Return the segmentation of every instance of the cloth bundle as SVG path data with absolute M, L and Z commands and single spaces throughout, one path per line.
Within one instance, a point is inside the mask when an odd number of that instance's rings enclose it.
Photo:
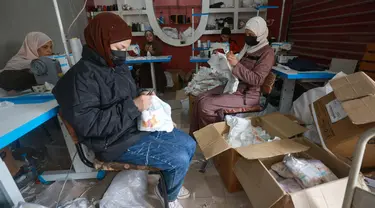
M 188 85 L 185 89 L 186 94 L 191 94 L 195 96 L 197 96 L 202 93 L 217 87 L 223 85 L 227 82 L 225 72 L 219 71 L 215 69 L 211 69 L 206 67 L 201 67 L 199 71 L 194 75 L 192 79 L 188 84 Z
M 239 81 L 232 73 L 232 67 L 229 63 L 227 59 L 225 54 L 219 53 L 217 53 L 212 55 L 210 60 L 207 62 L 210 66 L 211 68 L 219 70 L 225 72 L 224 74 L 226 79 L 227 79 L 227 82 L 223 92 L 224 94 L 227 93 L 232 94 L 237 91 Z
M 141 131 L 147 131 L 152 132 L 159 131 L 172 132 L 172 131 L 174 127 L 173 121 L 171 115 L 171 106 L 164 102 L 159 98 L 157 96 L 153 95 L 151 99 L 151 104 L 150 108 L 142 112 L 142 115 L 139 117 L 138 122 L 138 129 Z
M 197 74 L 195 74 L 192 80 L 185 89 L 185 93 L 197 96 L 202 93 L 222 85 L 225 85 L 224 94 L 227 93 L 231 94 L 237 91 L 239 81 L 232 73 L 232 68 L 227 60 L 226 55 L 221 53 L 213 54 L 208 62 L 210 68 L 205 67 L 201 67 Z

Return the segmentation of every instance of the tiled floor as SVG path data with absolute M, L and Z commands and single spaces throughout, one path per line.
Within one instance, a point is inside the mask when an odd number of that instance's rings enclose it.
M 181 204 L 186 208 L 251 208 L 250 203 L 245 193 L 242 192 L 231 194 L 227 192 L 216 169 L 211 165 L 209 165 L 205 173 L 200 173 L 199 170 L 203 160 L 202 154 L 198 150 L 193 160 L 189 171 L 185 179 L 185 187 L 189 189 L 191 193 L 191 197 L 189 199 L 181 200 Z M 116 173 L 109 173 L 103 181 L 87 180 L 81 182 L 85 188 L 75 190 L 81 190 L 81 192 L 77 191 L 73 195 L 72 190 L 72 186 L 67 186 L 62 195 L 63 201 L 78 197 L 84 197 L 91 201 L 100 200 L 115 174 Z M 180 129 L 188 132 L 189 128 L 187 109 L 182 109 L 181 101 L 173 100 L 173 94 L 167 94 L 162 98 L 165 100 L 172 106 L 172 116 L 174 121 Z M 157 178 L 153 176 L 149 176 L 149 199 L 150 207 L 154 207 L 156 208 L 161 207 L 160 203 L 153 194 L 153 188 L 157 182 Z M 56 197 L 53 193 L 51 197 Z

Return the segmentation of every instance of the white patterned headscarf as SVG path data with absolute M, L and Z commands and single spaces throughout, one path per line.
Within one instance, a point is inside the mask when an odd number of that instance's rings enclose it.
M 246 24 L 245 29 L 252 30 L 250 31 L 254 32 L 257 37 L 258 44 L 254 46 L 250 46 L 246 44 L 238 56 L 239 61 L 246 53 L 253 53 L 257 51 L 265 46 L 269 44 L 268 39 L 268 33 L 269 33 L 266 21 L 261 17 L 257 16 L 250 19 Z
M 38 53 L 38 49 L 50 41 L 51 41 L 51 38 L 47 36 L 47 35 L 41 32 L 31 32 L 26 35 L 26 36 L 22 46 L 21 47 L 17 54 L 10 59 L 3 70 L 16 70 L 29 69 L 31 61 L 38 58 L 39 57 Z

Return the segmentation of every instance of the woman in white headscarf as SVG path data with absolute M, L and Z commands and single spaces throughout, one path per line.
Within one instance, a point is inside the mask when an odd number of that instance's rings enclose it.
M 5 69 L 0 70 L 0 87 L 7 91 L 17 90 L 15 91 L 24 90 L 32 87 L 32 85 L 36 84 L 34 77 L 30 70 L 30 65 L 32 60 L 36 59 L 42 56 L 47 56 L 52 55 L 52 48 L 53 44 L 51 39 L 46 34 L 39 32 L 29 32 L 26 36 L 24 41 L 18 53 L 9 60 L 4 68 Z
M 245 29 L 245 45 L 241 52 L 236 57 L 231 51 L 227 55 L 228 62 L 233 66 L 232 73 L 235 77 L 239 79 L 240 83 L 236 92 L 232 94 L 223 94 L 224 87 L 220 86 L 198 96 L 194 104 L 191 120 L 190 133 L 200 129 L 212 123 L 218 122 L 223 119 L 223 111 L 227 110 L 252 107 L 259 104 L 261 88 L 274 63 L 274 51 L 269 45 L 267 38 L 268 36 L 268 30 L 266 21 L 260 17 L 253 17 L 247 23 Z

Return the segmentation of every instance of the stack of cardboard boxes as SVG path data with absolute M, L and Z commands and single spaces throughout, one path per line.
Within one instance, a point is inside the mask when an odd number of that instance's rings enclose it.
M 321 147 L 312 143 L 301 135 L 307 130 L 290 116 L 286 116 L 279 113 L 270 114 L 260 117 L 251 118 L 253 126 L 260 126 L 271 135 L 280 137 L 281 141 L 251 145 L 234 149 L 225 141 L 224 134 L 230 130 L 225 122 L 211 124 L 193 134 L 206 159 L 213 158 L 214 163 L 225 185 L 229 192 L 235 192 L 244 189 L 254 207 L 258 208 L 279 207 L 296 207 L 300 208 L 315 207 L 341 207 L 343 200 L 350 167 L 347 163 L 349 162 L 354 150 L 356 142 L 361 134 L 368 129 L 375 127 L 375 82 L 363 73 L 356 73 L 330 82 L 334 92 L 316 101 L 311 107 L 314 116 L 322 139 L 326 143 Z M 286 193 L 268 171 L 271 165 L 282 160 L 285 154 L 294 153 L 301 157 L 314 158 L 323 162 L 339 179 L 331 182 L 293 193 Z M 369 143 L 364 162 L 364 167 L 375 167 L 375 145 Z M 367 189 L 362 178 L 358 183 L 360 187 Z

